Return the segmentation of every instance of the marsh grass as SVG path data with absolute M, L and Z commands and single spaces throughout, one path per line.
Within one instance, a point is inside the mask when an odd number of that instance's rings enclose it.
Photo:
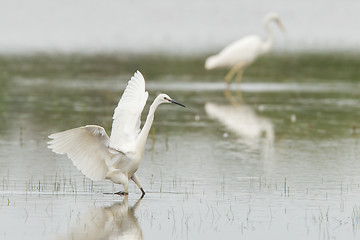
M 15 77 L 58 79 L 64 79 L 83 78 L 94 79 L 110 77 L 117 77 L 123 74 L 130 74 L 139 68 L 147 77 L 154 78 L 169 75 L 181 75 L 185 74 L 193 76 L 194 79 L 204 78 L 215 81 L 222 79 L 227 70 L 222 70 L 206 71 L 204 68 L 204 61 L 209 54 L 194 57 L 178 56 L 152 55 L 96 54 L 98 55 L 61 54 L 55 55 L 39 54 L 26 56 L 4 55 L 0 56 L 0 67 L 3 79 Z M 346 52 L 313 52 L 287 53 L 281 52 L 268 54 L 260 58 L 245 71 L 245 79 L 250 78 L 254 81 L 260 80 L 262 82 L 292 82 L 297 81 L 306 82 L 314 79 L 330 81 L 358 81 L 360 78 L 360 74 L 357 70 L 360 65 L 360 58 L 358 54 Z
M 360 229 L 360 206 L 359 208 L 356 204 L 353 208 L 353 209 L 351 217 L 352 224 L 354 235 L 358 234 L 358 233 Z
M 102 192 L 102 188 L 95 188 L 93 182 L 85 177 L 84 176 L 82 181 L 78 178 L 66 177 L 65 175 L 59 176 L 56 172 L 55 176 L 43 176 L 42 179 L 32 176 L 27 180 L 17 179 L 13 179 L 8 176 L 2 178 L 2 183 L 0 187 L 3 192 L 12 193 L 10 192 L 19 193 L 23 193 L 30 194 L 34 193 L 45 194 L 68 194 L 72 194 L 76 195 L 79 192 L 83 194 L 85 193 L 89 194 Z

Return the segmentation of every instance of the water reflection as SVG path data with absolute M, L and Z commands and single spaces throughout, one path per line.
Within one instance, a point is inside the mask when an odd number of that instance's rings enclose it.
M 262 117 L 258 116 L 254 110 L 249 106 L 241 104 L 234 104 L 222 105 L 210 102 L 205 104 L 205 110 L 208 115 L 212 118 L 217 120 L 225 126 L 226 128 L 239 136 L 241 141 L 247 144 L 251 145 L 256 142 L 263 137 L 271 143 L 274 141 L 274 132 L 273 125 L 269 119 Z
M 122 203 L 116 203 L 109 207 L 96 207 L 79 216 L 74 225 L 69 231 L 67 236 L 55 238 L 61 240 L 75 239 L 79 240 L 104 239 L 120 239 L 129 240 L 127 239 L 138 240 L 143 239 L 141 227 L 140 226 L 135 215 L 135 211 L 140 205 L 141 199 L 139 199 L 133 207 L 128 207 L 128 198 L 126 195 Z

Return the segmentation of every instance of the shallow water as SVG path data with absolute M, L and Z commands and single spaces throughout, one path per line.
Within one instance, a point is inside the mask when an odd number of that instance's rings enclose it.
M 360 207 L 358 201 L 360 194 L 360 147 L 358 122 L 360 115 L 360 99 L 359 84 L 353 81 L 334 82 L 330 81 L 282 82 L 269 83 L 267 79 L 244 77 L 244 84 L 232 86 L 233 94 L 242 90 L 243 105 L 233 106 L 224 96 L 225 84 L 210 75 L 149 75 L 147 86 L 150 96 L 145 112 L 157 93 L 165 91 L 173 98 L 186 105 L 185 109 L 169 105 L 161 105 L 157 111 L 154 124 L 148 140 L 142 164 L 137 173 L 147 194 L 139 202 L 140 192 L 131 182 L 129 199 L 102 193 L 121 190 L 121 186 L 115 186 L 110 181 L 92 182 L 86 179 L 66 157 L 52 153 L 46 146 L 47 134 L 87 124 L 99 124 L 110 132 L 113 111 L 131 74 L 123 71 L 120 75 L 89 79 L 77 76 L 64 78 L 49 77 L 19 76 L 15 74 L 2 75 L 0 94 L 0 164 L 0 239 L 101 239 L 133 237 L 137 239 L 240 239 L 358 239 L 360 235 Z

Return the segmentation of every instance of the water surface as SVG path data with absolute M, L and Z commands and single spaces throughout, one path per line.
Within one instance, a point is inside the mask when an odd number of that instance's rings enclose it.
M 360 106 L 359 83 L 349 78 L 341 82 L 328 78 L 304 78 L 304 82 L 289 79 L 272 82 L 268 78 L 247 73 L 243 84 L 232 87 L 233 93 L 242 90 L 243 105 L 233 106 L 224 96 L 225 85 L 221 81 L 220 72 L 203 74 L 183 71 L 173 75 L 156 74 L 159 68 L 144 71 L 150 96 L 144 112 L 143 120 L 151 102 L 158 93 L 163 91 L 188 107 L 182 108 L 171 105 L 162 105 L 158 108 L 138 175 L 147 194 L 139 201 L 140 193 L 134 184 L 130 184 L 129 199 L 102 193 L 121 190 L 121 186 L 115 186 L 110 181 L 91 182 L 80 173 L 65 156 L 53 154 L 46 146 L 47 136 L 51 133 L 87 124 L 99 124 L 110 132 L 113 111 L 131 74 L 126 68 L 114 74 L 76 74 L 66 71 L 57 75 L 49 71 L 13 71 L 10 64 L 3 68 L 0 84 L 0 164 L 0 211 L 1 239 L 105 239 L 127 235 L 147 239 L 265 239 L 359 239 L 360 207 L 357 200 L 360 196 L 359 128 Z M 73 65 L 74 70 L 85 64 Z

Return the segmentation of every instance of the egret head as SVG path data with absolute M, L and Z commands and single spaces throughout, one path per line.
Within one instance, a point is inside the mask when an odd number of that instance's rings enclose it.
M 273 12 L 269 12 L 269 13 L 265 15 L 264 20 L 264 24 L 268 24 L 270 21 L 274 21 L 284 33 L 285 31 L 285 29 L 277 13 Z
M 172 99 L 166 94 L 161 94 L 159 95 L 158 95 L 157 99 L 159 102 L 159 104 L 164 103 L 169 103 L 176 104 L 180 106 L 184 107 L 186 106 L 182 104 L 177 102 Z

